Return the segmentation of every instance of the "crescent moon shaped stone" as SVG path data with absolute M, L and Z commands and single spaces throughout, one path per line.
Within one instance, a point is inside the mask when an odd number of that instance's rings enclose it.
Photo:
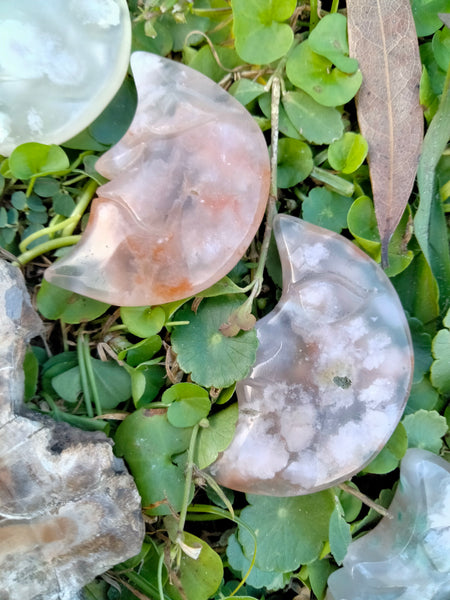
M 205 289 L 227 274 L 245 252 L 262 220 L 269 191 L 270 169 L 268 150 L 262 132 L 245 108 L 209 78 L 182 64 L 146 52 L 137 52 L 132 54 L 131 63 L 138 94 L 136 114 L 126 135 L 97 161 L 96 169 L 111 181 L 101 187 L 93 203 L 87 228 L 81 240 L 69 254 L 46 271 L 45 279 L 59 286 L 111 304 L 126 306 L 156 305 L 188 297 Z
M 75 136 L 92 122 L 108 104 L 120 87 L 128 67 L 131 44 L 131 24 L 126 0 L 47 0 L 40 2 L 33 0 L 5 0 L 0 3 L 0 154 L 7 157 L 18 144 L 32 141 L 49 144 L 60 144 Z
M 283 291 L 278 305 L 256 324 L 259 346 L 255 363 L 248 377 L 237 384 L 239 415 L 235 435 L 230 445 L 210 468 L 219 483 L 230 488 L 251 493 L 279 496 L 307 494 L 332 486 L 354 475 L 373 459 L 390 437 L 401 417 L 410 389 L 413 367 L 413 351 L 407 322 L 396 292 L 380 267 L 352 243 L 339 235 L 290 216 L 278 215 L 274 222 L 274 231 L 283 269 Z
M 450 596 L 450 464 L 442 458 L 430 452 L 412 447 L 406 453 L 401 463 L 400 482 L 389 509 L 392 519 L 384 517 L 372 531 L 350 544 L 342 567 L 329 576 L 326 600 L 378 600 L 382 599 L 409 600 L 415 598 L 422 600 L 448 600 Z

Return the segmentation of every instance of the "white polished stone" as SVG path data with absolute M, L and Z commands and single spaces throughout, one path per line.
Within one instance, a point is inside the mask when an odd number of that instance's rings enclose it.
M 126 0 L 1 0 L 0 5 L 0 154 L 8 156 L 18 144 L 32 141 L 50 144 L 60 144 L 75 136 L 92 122 L 106 106 L 120 87 L 128 66 L 131 43 L 131 24 Z
M 239 415 L 235 436 L 229 447 L 210 468 L 220 484 L 245 492 L 279 496 L 309 494 L 350 478 L 371 461 L 389 439 L 401 417 L 410 389 L 413 367 L 413 352 L 407 321 L 396 292 L 380 267 L 353 244 L 340 235 L 286 215 L 279 215 L 274 221 L 274 230 L 283 270 L 283 293 L 276 308 L 256 324 L 259 346 L 255 363 L 248 377 L 237 384 Z

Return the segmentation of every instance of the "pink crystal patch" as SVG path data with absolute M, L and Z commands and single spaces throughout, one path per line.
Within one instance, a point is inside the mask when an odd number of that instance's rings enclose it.
M 133 122 L 124 137 L 98 160 L 96 169 L 111 181 L 99 188 L 98 197 L 93 203 L 89 221 L 82 239 L 70 253 L 47 270 L 44 277 L 53 284 L 111 304 L 126 306 L 156 305 L 191 296 L 208 287 L 224 276 L 241 258 L 255 234 L 262 220 L 269 191 L 270 165 L 265 139 L 257 124 L 243 106 L 209 78 L 182 64 L 144 52 L 132 54 L 131 63 L 138 92 L 138 106 Z
M 334 485 L 351 477 L 371 461 L 389 439 L 400 419 L 409 393 L 413 369 L 413 351 L 407 321 L 395 290 L 380 267 L 352 243 L 339 235 L 290 216 L 281 215 L 275 218 L 274 230 L 283 270 L 283 293 L 278 305 L 256 325 L 259 343 L 256 361 L 248 378 L 238 383 L 239 418 L 233 442 L 210 468 L 220 484 L 245 492 L 279 496 L 308 494 Z

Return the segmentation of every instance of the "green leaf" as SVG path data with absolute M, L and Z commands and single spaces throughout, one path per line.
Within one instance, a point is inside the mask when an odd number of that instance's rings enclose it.
M 316 144 L 329 144 L 335 140 L 339 139 L 344 133 L 344 128 L 341 115 L 337 109 L 333 107 L 327 107 L 320 104 L 304 92 L 299 90 L 294 92 L 288 92 L 283 96 L 282 103 L 286 111 L 288 116 L 300 134 L 309 141 Z
M 111 361 L 105 362 L 91 357 L 91 362 L 96 386 L 100 402 L 102 409 L 106 410 L 114 408 L 131 397 L 131 383 L 129 374 L 115 362 Z M 59 396 L 68 402 L 73 403 L 77 401 L 83 390 L 81 381 L 79 365 L 72 368 L 52 378 L 52 386 Z
M 363 471 L 366 473 L 381 474 L 389 473 L 398 467 L 400 461 L 403 457 L 408 447 L 408 437 L 404 425 L 399 423 L 391 437 L 378 455 L 372 460 L 370 464 L 365 467 Z
M 203 540 L 189 533 L 184 532 L 184 543 L 191 547 L 202 548 L 197 559 L 190 558 L 183 552 L 181 558 L 178 576 L 184 595 L 182 595 L 177 587 L 169 583 L 164 587 L 172 600 L 208 600 L 218 589 L 223 577 L 223 565 L 220 556 Z
M 281 498 L 251 495 L 246 495 L 249 505 L 241 511 L 240 517 L 255 533 L 257 540 L 256 566 L 263 570 L 270 571 L 287 572 L 295 570 L 302 564 L 311 562 L 319 558 L 324 543 L 328 538 L 329 519 L 334 509 L 334 494 L 330 489 L 314 494 L 296 497 Z M 253 539 L 244 528 L 239 527 L 238 534 L 239 541 L 247 558 L 252 556 L 254 544 Z
M 272 569 L 268 571 L 263 571 L 254 565 L 246 581 L 247 584 L 257 589 L 265 588 L 269 590 L 274 591 L 284 588 L 289 581 L 290 577 L 290 573 L 286 574 L 278 572 Z M 227 550 L 227 557 L 232 570 L 239 573 L 241 577 L 246 574 L 250 566 L 250 560 L 244 555 L 243 550 L 237 538 L 236 534 L 233 533 L 228 539 Z
M 284 23 L 294 12 L 296 5 L 296 0 L 232 0 L 231 4 L 234 18 L 234 31 L 236 51 L 243 60 L 252 64 L 269 64 L 285 55 L 291 47 L 294 37 L 293 32 L 289 24 Z
M 324 16 L 319 22 L 310 34 L 308 39 L 311 49 L 316 53 L 326 58 L 339 69 L 344 72 L 350 74 L 355 72 L 358 68 L 358 63 L 356 59 L 349 57 L 349 50 L 347 36 L 347 19 L 340 13 L 331 13 Z
M 439 395 L 436 389 L 431 384 L 428 378 L 423 378 L 419 383 L 412 385 L 411 391 L 405 411 L 405 414 L 410 414 L 419 410 L 422 409 L 429 411 L 435 409 L 439 399 Z
M 246 376 L 255 360 L 257 345 L 257 339 L 255 330 L 242 331 L 234 337 L 225 337 L 219 330 L 222 324 L 226 323 L 231 313 L 241 306 L 246 297 L 237 296 L 220 296 L 203 300 L 195 314 L 189 307 L 182 309 L 176 313 L 176 319 L 189 321 L 191 325 L 176 328 L 173 332 L 172 339 L 173 348 L 177 355 L 178 364 L 187 373 L 191 373 L 192 380 L 205 387 L 213 386 L 218 388 L 227 387 Z
M 360 167 L 367 155 L 368 149 L 368 143 L 361 134 L 352 132 L 346 132 L 342 138 L 331 143 L 328 149 L 328 160 L 332 168 L 345 174 L 349 174 L 354 172 Z
M 120 315 L 123 322 L 129 332 L 141 338 L 148 338 L 158 333 L 162 328 L 166 320 L 166 314 L 163 308 L 159 306 L 154 307 L 146 306 L 141 307 L 120 307 Z
M 226 70 L 220 66 L 208 45 L 202 47 L 189 58 L 185 57 L 184 63 L 205 75 L 217 83 L 227 74 Z M 233 48 L 223 47 L 215 47 L 215 51 L 220 61 L 221 65 L 227 69 L 232 69 L 243 63 Z M 190 52 L 185 54 L 190 54 Z
M 163 403 L 168 404 L 167 418 L 172 425 L 176 427 L 192 427 L 208 416 L 211 405 L 208 392 L 204 388 L 192 383 L 178 383 L 173 385 L 164 392 L 161 399 Z
M 412 414 L 405 416 L 402 422 L 407 432 L 409 447 L 415 447 L 424 449 L 435 453 L 439 453 L 443 443 L 441 438 L 448 432 L 447 420 L 436 411 L 420 410 Z
M 416 237 L 438 284 L 440 296 L 439 300 L 441 311 L 445 312 L 450 305 L 450 254 L 447 236 L 447 225 L 439 194 L 436 173 L 436 168 L 450 137 L 450 68 L 449 70 L 439 107 L 429 127 L 424 139 L 417 174 L 420 201 L 414 221 Z
M 347 226 L 347 214 L 352 204 L 352 199 L 342 196 L 323 187 L 317 187 L 312 189 L 302 204 L 302 215 L 305 220 L 316 225 L 329 229 L 338 233 Z
M 135 367 L 152 358 L 156 352 L 160 351 L 162 344 L 162 339 L 157 335 L 153 335 L 133 345 L 128 346 L 118 354 L 118 360 L 124 360 L 126 356 L 127 364 L 132 367 Z
M 119 89 L 115 96 L 103 111 L 91 124 L 88 128 L 89 133 L 102 145 L 112 145 L 119 141 L 124 135 L 129 127 L 136 111 L 137 101 L 137 97 L 135 85 L 131 79 L 126 78 Z
M 408 321 L 413 343 L 414 353 L 414 370 L 413 383 L 419 383 L 430 368 L 433 361 L 431 350 L 431 336 L 427 333 L 424 330 L 423 324 L 417 318 L 409 318 Z
M 132 397 L 136 408 L 144 408 L 149 406 L 151 402 L 155 399 L 166 382 L 166 372 L 163 366 L 156 364 L 143 364 L 130 373 L 132 389 Z
M 171 515 L 171 511 L 180 512 L 183 502 L 183 497 L 185 476 L 184 471 L 184 454 L 188 448 L 191 436 L 191 428 L 182 428 L 174 427 L 167 421 L 167 415 L 155 410 L 139 409 L 128 416 L 120 425 L 115 436 L 115 450 L 118 455 L 124 457 L 136 482 L 144 507 L 150 507 L 147 512 L 153 515 Z
M 236 403 L 211 416 L 208 420 L 209 426 L 199 430 L 194 460 L 199 469 L 203 469 L 214 462 L 220 452 L 224 451 L 231 442 L 234 435 L 236 422 L 238 417 L 238 407 Z
M 69 160 L 63 149 L 55 145 L 47 145 L 35 142 L 29 142 L 20 145 L 14 149 L 9 158 L 9 167 L 14 177 L 25 180 L 29 179 L 34 176 L 42 176 L 60 172 L 69 168 Z
M 426 36 L 432 34 L 442 26 L 442 21 L 438 18 L 438 13 L 443 12 L 449 12 L 449 5 L 448 0 L 411 0 L 411 6 L 418 37 Z
M 438 291 L 437 284 L 433 276 L 430 268 L 422 252 L 420 252 L 414 259 L 407 269 L 391 280 L 401 299 L 403 307 L 413 316 L 420 320 L 423 323 L 433 324 L 439 315 L 438 296 Z
M 36 299 L 38 311 L 46 318 L 52 320 L 61 320 L 66 323 L 76 324 L 93 320 L 97 318 L 101 315 L 108 309 L 110 305 L 80 295 L 74 292 L 68 291 L 53 285 L 43 279 Z
M 337 564 L 341 565 L 346 555 L 348 547 L 352 538 L 350 530 L 350 525 L 345 521 L 343 510 L 338 500 L 331 515 L 329 523 L 329 540 L 331 552 Z
M 435 359 L 431 367 L 431 383 L 443 394 L 448 395 L 450 392 L 450 332 L 448 328 L 439 331 L 433 340 L 432 345 L 432 351 L 434 359 Z M 450 309 L 443 324 L 449 324 L 448 322 L 450 314 Z
M 230 94 L 234 96 L 239 102 L 245 106 L 251 102 L 258 97 L 265 93 L 265 88 L 260 84 L 252 80 L 241 78 L 233 83 L 228 90 Z
M 379 233 L 372 200 L 366 196 L 361 196 L 355 200 L 348 213 L 347 221 L 349 230 L 355 238 L 359 246 L 370 256 L 376 261 L 380 263 L 381 253 L 381 246 Z M 405 269 L 411 262 L 414 257 L 413 252 L 407 249 L 407 242 L 410 236 L 410 219 L 411 213 L 409 205 L 408 205 L 397 228 L 394 233 L 389 244 L 389 266 L 385 271 L 388 276 L 391 277 L 398 274 Z
M 307 572 L 311 588 L 318 600 L 322 600 L 324 599 L 329 575 L 334 571 L 334 569 L 329 560 L 324 559 L 322 560 L 317 560 L 306 566 L 306 572 Z
M 133 23 L 132 30 L 132 52 L 137 51 L 144 51 L 149 52 L 163 56 L 167 56 L 171 52 L 173 45 L 173 39 L 167 27 L 158 19 L 153 22 L 153 27 L 156 33 L 156 37 L 149 37 L 145 31 L 145 22 L 142 21 Z
M 305 139 L 300 134 L 288 116 L 283 104 L 279 104 L 279 132 L 290 138 L 297 139 Z M 258 98 L 258 103 L 265 117 L 268 119 L 270 129 L 271 107 L 271 93 L 266 93 Z
M 41 197 L 46 198 L 54 196 L 60 189 L 60 182 L 53 178 L 47 177 L 42 177 L 36 181 L 33 189 L 34 193 Z
M 432 49 L 437 63 L 440 68 L 445 72 L 448 70 L 450 61 L 450 29 L 446 27 L 445 28 L 436 32 L 433 37 L 432 42 Z M 449 7 L 450 10 L 450 4 Z
M 356 94 L 362 82 L 362 75 L 360 71 L 348 74 L 333 66 L 331 61 L 312 50 L 309 40 L 305 40 L 292 51 L 286 63 L 286 73 L 291 83 L 306 92 L 321 105 L 328 107 L 340 106 L 350 101 Z
M 419 100 L 421 105 L 424 109 L 424 115 L 428 124 L 430 123 L 436 112 L 439 106 L 439 100 L 438 96 L 434 91 L 431 83 L 431 79 L 428 71 L 425 65 L 422 66 L 422 74 L 420 84 Z
M 229 294 L 242 294 L 242 289 L 238 286 L 227 276 L 225 276 L 220 280 L 207 289 L 202 291 L 197 294 L 198 297 L 208 298 L 213 297 Z
M 305 179 L 311 172 L 314 165 L 313 161 L 312 152 L 309 146 L 304 142 L 294 139 L 285 137 L 280 139 L 278 143 L 278 160 L 277 177 L 278 187 L 283 188 L 288 188 L 294 186 Z

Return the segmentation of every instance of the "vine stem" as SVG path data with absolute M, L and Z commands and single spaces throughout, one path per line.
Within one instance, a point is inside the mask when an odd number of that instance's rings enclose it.
M 95 193 L 98 187 L 98 183 L 94 180 L 90 180 L 84 188 L 78 199 L 76 206 L 71 215 L 70 218 L 74 218 L 74 221 L 67 224 L 67 226 L 63 229 L 62 234 L 63 237 L 67 236 L 71 236 L 77 225 L 82 216 L 87 208 Z
M 183 533 L 187 515 L 190 491 L 193 477 L 194 463 L 194 454 L 195 446 L 200 425 L 196 424 L 193 428 L 188 450 L 186 468 L 186 474 L 183 497 L 182 508 L 179 517 L 178 529 L 176 539 L 177 542 L 183 542 Z
M 278 145 L 279 129 L 279 109 L 281 94 L 281 84 L 279 76 L 275 74 L 271 82 L 272 99 L 271 102 L 271 155 L 270 160 L 271 168 L 270 189 L 266 212 L 266 222 L 259 260 L 255 273 L 252 290 L 245 304 L 252 305 L 253 301 L 260 293 L 263 281 L 263 275 L 268 253 L 273 226 L 273 222 L 274 218 L 277 213 L 276 204 L 278 188 L 277 183 Z
M 371 508 L 381 515 L 390 519 L 394 518 L 393 514 L 384 507 L 376 503 L 367 496 L 358 490 L 355 489 L 345 483 L 340 483 L 337 487 L 343 491 L 352 495 L 357 498 L 363 503 Z
M 19 267 L 23 266 L 41 255 L 56 249 L 72 245 L 76 243 L 81 239 L 81 235 L 73 235 L 54 239 L 43 243 L 19 255 L 14 265 Z

